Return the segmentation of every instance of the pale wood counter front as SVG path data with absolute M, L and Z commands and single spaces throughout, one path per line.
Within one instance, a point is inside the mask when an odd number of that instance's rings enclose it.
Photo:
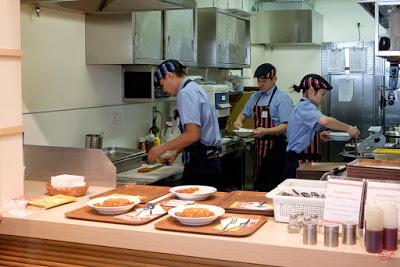
M 153 224 L 160 220 L 141 226 L 136 226 L 91 222 L 64 218 L 64 213 L 82 206 L 86 203 L 88 196 L 97 193 L 108 190 L 107 188 L 91 187 L 87 196 L 80 198 L 78 202 L 65 205 L 47 210 L 33 210 L 34 214 L 23 218 L 18 218 L 10 214 L 7 210 L 3 210 L 0 228 L 0 266 L 9 262 L 18 262 L 17 266 L 135 266 L 248 266 L 252 265 L 289 266 L 377 266 L 400 266 L 400 251 L 395 252 L 390 259 L 382 260 L 379 255 L 366 253 L 361 240 L 354 246 L 345 246 L 340 244 L 338 248 L 326 248 L 323 244 L 323 235 L 318 236 L 318 244 L 314 246 L 303 246 L 300 234 L 288 234 L 286 230 L 286 224 L 275 223 L 272 218 L 254 234 L 244 238 L 221 237 L 161 231 L 155 229 Z M 44 183 L 38 182 L 26 181 L 25 196 L 41 196 L 45 194 Z

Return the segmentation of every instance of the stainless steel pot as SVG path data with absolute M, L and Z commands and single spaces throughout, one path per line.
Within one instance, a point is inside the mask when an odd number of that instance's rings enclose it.
M 102 135 L 100 134 L 87 134 L 85 138 L 85 148 L 90 148 L 101 149 L 102 147 Z
M 400 145 L 400 132 L 395 130 L 391 131 L 386 131 L 385 134 L 386 139 L 387 137 L 387 142 L 389 143 L 393 143 L 397 146 Z

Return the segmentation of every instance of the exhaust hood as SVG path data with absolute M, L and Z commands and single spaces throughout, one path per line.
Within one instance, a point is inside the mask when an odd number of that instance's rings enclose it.
M 98 13 L 116 13 L 136 11 L 153 10 L 183 9 L 194 9 L 196 6 L 196 0 L 21 0 L 21 4 L 32 4 L 36 5 L 37 3 L 41 6 L 46 7 L 74 11 L 87 14 Z
M 323 17 L 321 14 L 312 10 L 276 10 L 272 11 L 264 11 L 256 12 L 254 16 L 251 17 L 251 44 L 262 44 L 270 46 L 285 45 L 320 45 L 322 41 Z

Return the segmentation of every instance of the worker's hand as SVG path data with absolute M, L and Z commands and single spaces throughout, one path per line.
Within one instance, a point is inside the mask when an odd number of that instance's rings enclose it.
M 236 120 L 233 124 L 234 128 L 237 129 L 242 127 L 243 126 L 243 122 L 239 121 L 241 120 Z
M 167 157 L 165 157 L 161 156 L 162 162 L 162 164 L 167 165 L 171 165 L 176 159 L 180 152 L 181 151 L 175 150 L 169 152 L 169 156 Z
M 325 142 L 330 141 L 330 135 L 329 137 L 330 131 L 324 131 L 320 133 L 320 139 Z
M 255 129 L 252 135 L 252 136 L 256 138 L 260 138 L 267 134 L 268 134 L 268 129 L 260 127 L 259 127 Z
M 352 138 L 358 138 L 360 134 L 360 131 L 355 127 L 349 126 L 348 130 L 347 131 Z
M 147 160 L 150 162 L 155 162 L 155 160 L 159 158 L 165 151 L 163 150 L 162 146 L 155 146 L 148 152 L 147 156 Z

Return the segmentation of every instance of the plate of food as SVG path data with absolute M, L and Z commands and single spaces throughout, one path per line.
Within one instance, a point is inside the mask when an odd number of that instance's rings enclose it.
M 335 141 L 347 141 L 351 139 L 351 136 L 346 132 L 330 132 L 329 135 L 330 140 Z
M 241 137 L 247 137 L 254 133 L 254 129 L 241 128 L 233 130 L 233 132 L 237 135 Z
M 101 214 L 110 215 L 121 214 L 127 212 L 135 206 L 141 202 L 140 198 L 137 196 L 112 195 L 110 196 L 95 198 L 87 202 L 87 205 L 91 207 Z
M 172 217 L 176 219 L 182 224 L 192 226 L 196 226 L 210 224 L 220 216 L 222 216 L 226 211 L 222 208 L 217 206 L 211 205 L 206 205 L 196 204 L 198 205 L 181 206 L 173 208 L 168 211 L 168 214 Z
M 207 198 L 213 193 L 217 191 L 218 190 L 214 187 L 209 186 L 193 185 L 187 185 L 183 186 L 177 186 L 170 189 L 170 192 L 174 194 L 179 198 L 183 200 L 191 200 L 196 201 L 203 200 Z

